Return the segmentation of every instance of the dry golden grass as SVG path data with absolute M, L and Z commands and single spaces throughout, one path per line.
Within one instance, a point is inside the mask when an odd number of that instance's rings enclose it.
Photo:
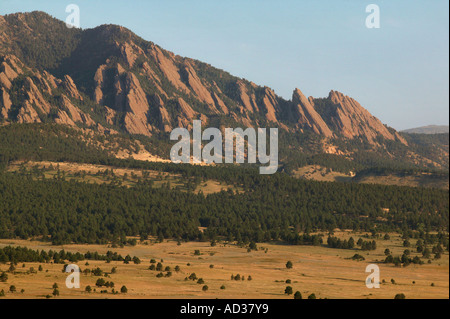
M 142 177 L 142 172 L 147 172 L 149 175 L 149 177 L 164 176 L 169 176 L 180 177 L 180 175 L 172 174 L 161 172 L 149 170 L 144 170 L 125 168 L 121 168 L 103 165 L 94 164 L 78 163 L 62 162 L 40 161 L 29 161 L 25 162 L 21 161 L 15 161 L 8 167 L 8 171 L 18 171 L 20 167 L 24 164 L 29 169 L 36 166 L 40 168 L 46 167 L 47 169 L 51 166 L 56 170 L 58 166 L 60 170 L 70 174 L 73 174 L 81 172 L 85 172 L 88 174 L 95 174 L 101 171 L 109 170 L 113 169 L 116 176 L 123 177 L 125 174 L 129 175 L 134 174 L 139 177 Z
M 212 248 L 209 243 L 188 242 L 178 246 L 174 241 L 113 249 L 105 245 L 75 245 L 55 246 L 37 241 L 9 240 L 0 240 L 0 247 L 10 245 L 26 246 L 34 249 L 57 250 L 64 249 L 73 252 L 97 251 L 101 253 L 112 250 L 124 255 L 138 256 L 143 262 L 138 265 L 119 262 L 89 261 L 89 266 L 85 266 L 85 261 L 79 263 L 81 269 L 99 267 L 108 273 L 112 267 L 117 267 L 117 272 L 104 280 L 115 282 L 116 291 L 124 284 L 128 289 L 128 294 L 101 294 L 99 288 L 94 292 L 89 294 L 83 291 L 88 284 L 94 288 L 97 277 L 81 275 L 81 289 L 66 289 L 65 284 L 66 273 L 62 273 L 62 264 L 42 264 L 44 271 L 36 274 L 9 274 L 8 283 L 0 283 L 0 289 L 8 290 L 10 285 L 15 285 L 19 293 L 7 293 L 6 298 L 43 298 L 52 292 L 53 283 L 57 283 L 61 294 L 59 298 L 221 298 L 241 299 L 252 298 L 275 299 L 293 298 L 284 294 L 285 286 L 292 286 L 294 291 L 300 291 L 304 298 L 314 292 L 318 298 L 384 298 L 391 299 L 398 293 L 404 293 L 407 298 L 449 298 L 449 256 L 447 252 L 440 259 L 429 264 L 400 267 L 380 263 L 385 258 L 383 249 L 388 248 L 397 256 L 403 252 L 401 237 L 391 234 L 391 240 L 377 240 L 378 247 L 376 251 L 364 252 L 357 250 L 346 250 L 307 246 L 291 246 L 272 244 L 257 244 L 269 250 L 266 254 L 264 250 L 248 252 L 246 248 L 220 244 Z M 381 278 L 387 282 L 378 289 L 368 289 L 365 285 L 365 267 L 371 263 L 379 263 Z M 158 262 L 163 259 L 163 265 L 172 267 L 173 277 L 168 278 L 155 278 L 158 272 L 148 270 L 150 258 L 155 258 Z M 197 277 L 204 279 L 209 288 L 207 292 L 202 291 L 202 285 L 184 279 L 192 273 L 196 273 Z M 20 262 L 17 267 L 18 272 L 25 271 L 32 267 L 38 269 L 39 263 L 26 263 L 25 269 Z M 245 277 L 252 276 L 252 281 L 232 281 L 230 276 L 238 274 Z M 359 262 L 348 259 L 356 253 L 363 255 L 367 260 Z M 353 237 L 356 241 L 359 235 L 341 232 L 336 235 L 343 238 Z M 286 269 L 285 264 L 289 259 L 294 265 L 293 269 Z M 181 273 L 176 273 L 173 269 L 178 264 L 181 268 Z M 0 270 L 6 271 L 10 265 L 0 265 Z M 201 256 L 194 256 L 194 250 L 200 250 Z M 395 279 L 396 284 L 391 284 L 390 279 Z M 292 280 L 291 284 L 284 283 L 288 279 Z M 20 293 L 20 289 L 25 289 L 24 294 Z M 223 284 L 227 289 L 219 289 Z
M 51 179 L 57 176 L 57 169 L 65 173 L 65 178 L 67 181 L 74 180 L 72 181 L 85 182 L 99 184 L 110 184 L 112 179 L 111 176 L 106 177 L 102 174 L 97 174 L 106 171 L 104 170 L 114 171 L 114 175 L 119 178 L 122 186 L 132 187 L 136 185 L 138 179 L 152 180 L 154 187 L 161 187 L 169 183 L 172 189 L 186 190 L 185 181 L 181 175 L 151 170 L 144 170 L 125 168 L 120 168 L 109 166 L 93 164 L 41 161 L 28 161 L 24 163 L 23 161 L 17 161 L 8 166 L 8 171 L 17 173 L 24 164 L 28 172 L 35 167 L 47 169 L 44 174 L 45 178 Z M 206 195 L 228 190 L 230 188 L 234 191 L 242 192 L 242 189 L 214 180 L 207 180 L 199 185 L 195 190 L 197 194 L 200 190 Z M 78 174 L 84 172 L 84 177 Z M 49 170 L 50 166 L 54 168 Z M 144 172 L 146 175 L 144 178 Z
M 436 188 L 449 189 L 449 182 L 448 178 L 442 177 L 437 178 L 426 174 L 419 174 L 412 176 L 398 176 L 394 174 L 387 174 L 389 175 L 373 176 L 365 176 L 361 177 L 358 181 L 360 183 L 373 184 L 394 185 L 398 186 L 421 187 L 429 187 Z
M 397 186 L 420 187 L 431 187 L 436 188 L 449 189 L 449 181 L 448 177 L 433 176 L 432 174 L 427 173 L 405 176 L 401 176 L 394 174 L 389 174 L 377 176 L 375 175 L 368 175 L 356 178 L 354 178 L 354 174 L 346 174 L 329 170 L 324 167 L 317 165 L 309 165 L 296 169 L 292 175 L 297 178 L 301 178 L 311 180 L 329 182 L 353 182 L 370 184 L 393 185 Z
M 343 182 L 350 182 L 352 178 L 352 175 L 348 175 L 343 173 L 333 171 L 329 171 L 324 167 L 317 165 L 310 165 L 301 167 L 294 171 L 294 177 L 298 178 L 302 178 L 310 180 L 330 182 L 336 182 L 334 181 Z
M 233 192 L 243 192 L 243 190 L 241 189 L 225 183 L 214 180 L 209 180 L 205 182 L 203 182 L 196 188 L 195 192 L 197 193 L 200 191 L 202 191 L 204 195 L 221 192 L 222 191 L 226 191 L 229 189 L 233 190 Z

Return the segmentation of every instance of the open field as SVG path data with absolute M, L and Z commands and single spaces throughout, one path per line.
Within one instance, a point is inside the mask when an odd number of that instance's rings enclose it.
M 375 184 L 392 185 L 402 186 L 417 187 L 428 187 L 445 189 L 449 190 L 449 181 L 448 177 L 437 177 L 430 174 L 424 173 L 418 174 L 409 176 L 401 176 L 394 174 L 378 175 L 372 175 L 362 176 L 354 181 L 361 183 Z
M 297 178 L 301 178 L 309 180 L 321 181 L 328 182 L 351 182 L 353 175 L 333 171 L 321 166 L 317 165 L 306 165 L 308 166 L 301 167 L 295 170 L 293 176 Z
M 448 176 L 436 176 L 435 174 L 427 173 L 418 173 L 407 175 L 397 174 L 393 173 L 389 174 L 382 174 L 378 175 L 374 174 L 367 174 L 360 176 L 356 176 L 353 174 L 346 174 L 334 171 L 318 165 L 309 165 L 296 169 L 293 173 L 294 177 L 303 179 L 328 182 L 350 182 L 370 184 L 393 185 L 397 186 L 418 187 L 427 187 L 434 188 L 449 189 L 449 181 Z
M 52 284 L 58 283 L 61 298 L 228 298 L 236 299 L 255 298 L 281 299 L 293 297 L 284 294 L 285 286 L 292 286 L 294 292 L 299 290 L 305 299 L 312 292 L 319 298 L 368 298 L 373 299 L 384 298 L 391 299 L 398 293 L 404 293 L 407 298 L 449 298 L 449 255 L 446 251 L 439 260 L 432 260 L 432 264 L 416 265 L 412 264 L 406 267 L 397 267 L 379 262 L 385 259 L 384 250 L 388 247 L 396 257 L 404 251 L 403 242 L 399 235 L 391 234 L 391 240 L 377 239 L 377 251 L 346 250 L 315 246 L 290 246 L 274 244 L 258 244 L 259 250 L 248 252 L 246 247 L 241 247 L 220 243 L 213 247 L 207 242 L 190 242 L 179 245 L 172 241 L 161 243 L 147 242 L 121 248 L 112 248 L 105 245 L 72 245 L 56 246 L 38 241 L 12 240 L 0 240 L 0 247 L 11 245 L 16 246 L 25 246 L 32 249 L 61 250 L 84 253 L 88 251 L 104 254 L 109 250 L 120 253 L 124 258 L 127 254 L 141 258 L 141 264 L 98 261 L 79 262 L 80 269 L 100 267 L 104 272 L 110 272 L 112 267 L 117 267 L 117 273 L 111 274 L 104 280 L 114 282 L 116 291 L 125 284 L 129 293 L 113 295 L 108 287 L 108 294 L 100 293 L 104 288 L 96 288 L 97 292 L 85 293 L 84 288 L 89 285 L 95 288 L 96 276 L 81 274 L 81 289 L 69 289 L 65 287 L 66 274 L 62 272 L 63 264 L 41 264 L 44 271 L 31 274 L 25 274 L 30 267 L 39 268 L 39 263 L 26 263 L 24 268 L 20 262 L 16 267 L 16 274 L 8 273 L 9 278 L 6 283 L 0 283 L 0 289 L 7 291 L 5 298 L 44 298 L 53 291 Z M 375 262 L 380 268 L 381 280 L 385 280 L 380 289 L 369 289 L 365 286 L 366 266 Z M 173 276 L 166 278 L 157 278 L 158 271 L 148 270 L 152 257 L 165 266 L 170 266 Z M 203 279 L 210 289 L 206 292 L 202 291 L 203 284 L 184 279 L 192 273 Z M 334 234 L 343 239 L 352 236 L 357 241 L 361 234 L 342 233 Z M 366 261 L 356 261 L 349 259 L 357 252 L 365 257 Z M 231 280 L 231 274 L 245 276 L 246 281 Z M 8 293 L 10 285 L 16 285 L 17 293 Z M 9 264 L 0 264 L 0 271 L 7 271 Z M 287 260 L 294 264 L 292 270 L 285 267 Z M 177 265 L 182 269 L 178 273 L 173 270 Z M 418 256 L 414 248 L 410 248 L 413 256 Z M 194 255 L 195 250 L 200 250 L 200 255 Z M 395 280 L 395 284 L 391 284 L 391 279 Z M 251 281 L 247 280 L 248 276 L 252 277 Z M 289 279 L 291 284 L 285 283 Z
M 188 190 L 187 180 L 180 175 L 166 172 L 161 172 L 153 170 L 146 170 L 126 168 L 120 168 L 109 166 L 93 164 L 43 161 L 26 161 L 28 162 L 18 161 L 11 164 L 8 168 L 8 172 L 32 173 L 36 178 L 40 175 L 47 179 L 62 177 L 67 181 L 72 181 L 102 184 L 113 184 L 129 187 L 135 186 L 140 181 L 151 181 L 154 187 L 161 187 L 165 186 L 173 189 Z M 222 191 L 226 191 L 230 188 L 234 191 L 242 191 L 238 187 L 214 180 L 208 180 L 197 184 L 196 183 L 194 191 L 196 193 L 202 191 L 205 195 Z

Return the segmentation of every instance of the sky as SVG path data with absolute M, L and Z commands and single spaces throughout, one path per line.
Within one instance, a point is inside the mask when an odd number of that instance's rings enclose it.
M 336 90 L 354 98 L 384 123 L 399 130 L 431 124 L 448 125 L 449 121 L 449 0 L 417 0 L 320 0 L 277 0 L 129 0 L 125 1 L 73 0 L 0 0 L 0 15 L 17 12 L 44 11 L 63 21 L 67 19 L 66 6 L 74 3 L 80 7 L 80 25 L 83 29 L 95 27 L 102 24 L 118 24 L 128 28 L 143 38 L 179 55 L 197 59 L 256 83 L 270 87 L 280 96 L 290 100 L 295 88 L 300 88 L 306 96 L 327 97 L 330 90 Z M 365 8 L 370 4 L 377 4 L 380 10 L 380 28 L 367 28 L 365 23 L 368 15 Z

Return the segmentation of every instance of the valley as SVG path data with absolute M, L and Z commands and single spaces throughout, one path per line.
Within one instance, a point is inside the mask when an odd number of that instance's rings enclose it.
M 68 289 L 65 285 L 67 274 L 62 272 L 63 264 L 29 262 L 17 264 L 15 273 L 8 273 L 8 281 L 0 284 L 0 290 L 8 291 L 10 285 L 15 285 L 19 291 L 12 293 L 7 293 L 5 298 L 44 298 L 48 295 L 52 296 L 52 284 L 57 283 L 60 295 L 55 298 L 175 298 L 190 299 L 194 298 L 245 299 L 292 299 L 293 295 L 287 295 L 283 292 L 287 286 L 292 286 L 294 292 L 300 291 L 304 299 L 314 293 L 317 298 L 342 299 L 393 299 L 396 294 L 404 293 L 407 299 L 419 298 L 430 299 L 449 299 L 449 255 L 446 251 L 440 259 L 422 265 L 396 266 L 382 262 L 386 257 L 383 250 L 390 249 L 393 255 L 400 255 L 405 249 L 402 244 L 403 240 L 397 234 L 391 234 L 390 240 L 377 239 L 377 249 L 373 251 L 362 251 L 358 248 L 352 249 L 335 249 L 322 246 L 292 246 L 275 243 L 257 243 L 257 250 L 248 251 L 247 247 L 232 242 L 220 241 L 213 247 L 207 242 L 189 242 L 178 245 L 176 241 L 166 241 L 158 244 L 156 237 L 142 242 L 138 241 L 137 245 L 113 248 L 109 245 L 50 245 L 44 242 L 33 240 L 0 240 L 0 249 L 8 245 L 29 247 L 30 249 L 78 252 L 84 253 L 95 251 L 105 255 L 107 251 L 114 251 L 123 256 L 138 256 L 141 264 L 84 260 L 77 263 L 82 270 L 99 268 L 109 273 L 105 280 L 114 282 L 116 292 L 124 285 L 129 289 L 127 293 L 112 294 L 112 288 L 96 287 L 95 283 L 101 277 L 82 273 L 80 278 L 81 285 L 80 289 Z M 365 278 L 370 274 L 365 272 L 366 265 L 376 263 L 380 268 L 381 287 L 369 289 L 365 286 Z M 151 258 L 156 260 L 155 264 L 161 262 L 164 269 L 169 266 L 172 276 L 157 278 L 159 271 L 149 270 Z M 357 239 L 368 234 L 338 231 L 333 235 L 343 238 L 353 237 Z M 203 278 L 204 284 L 199 284 L 195 281 L 185 279 L 194 273 L 199 278 Z M 365 261 L 357 261 L 350 259 L 356 253 L 364 255 Z M 239 275 L 246 280 L 231 280 L 231 275 Z M 290 260 L 293 264 L 293 269 L 287 269 L 285 265 Z M 9 266 L 0 264 L 0 271 L 7 271 Z M 89 293 L 84 288 L 89 285 L 96 290 Z M 35 269 L 36 273 L 28 273 L 30 266 Z M 204 285 L 208 286 L 208 291 L 201 291 Z M 423 256 L 412 250 L 413 256 Z M 39 264 L 43 267 L 43 271 L 37 271 Z M 180 266 L 180 271 L 174 271 L 176 266 Z M 115 273 L 110 273 L 113 267 L 117 269 Z M 100 293 L 104 289 L 108 293 Z M 413 247 L 416 241 L 411 241 Z

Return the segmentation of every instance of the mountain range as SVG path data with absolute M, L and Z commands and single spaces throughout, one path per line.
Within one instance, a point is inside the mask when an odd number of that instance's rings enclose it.
M 425 126 L 414 128 L 403 130 L 402 132 L 414 134 L 436 134 L 449 133 L 449 126 L 447 125 L 429 125 Z
M 168 133 L 175 127 L 191 128 L 193 119 L 201 119 L 205 126 L 221 127 L 276 127 L 280 128 L 282 162 L 292 168 L 307 164 L 318 164 L 351 170 L 379 166 L 448 170 L 448 136 L 425 140 L 393 129 L 383 123 L 351 97 L 333 90 L 324 98 L 307 97 L 300 89 L 294 89 L 291 101 L 278 96 L 272 89 L 235 76 L 201 61 L 179 56 L 139 37 L 124 27 L 113 25 L 104 25 L 91 29 L 67 28 L 65 24 L 43 12 L 32 12 L 0 16 L 0 123 L 54 123 L 105 135 L 123 135 L 142 138 L 150 143 L 156 140 L 168 143 Z M 167 146 L 157 150 L 148 146 L 150 151 L 167 157 Z

